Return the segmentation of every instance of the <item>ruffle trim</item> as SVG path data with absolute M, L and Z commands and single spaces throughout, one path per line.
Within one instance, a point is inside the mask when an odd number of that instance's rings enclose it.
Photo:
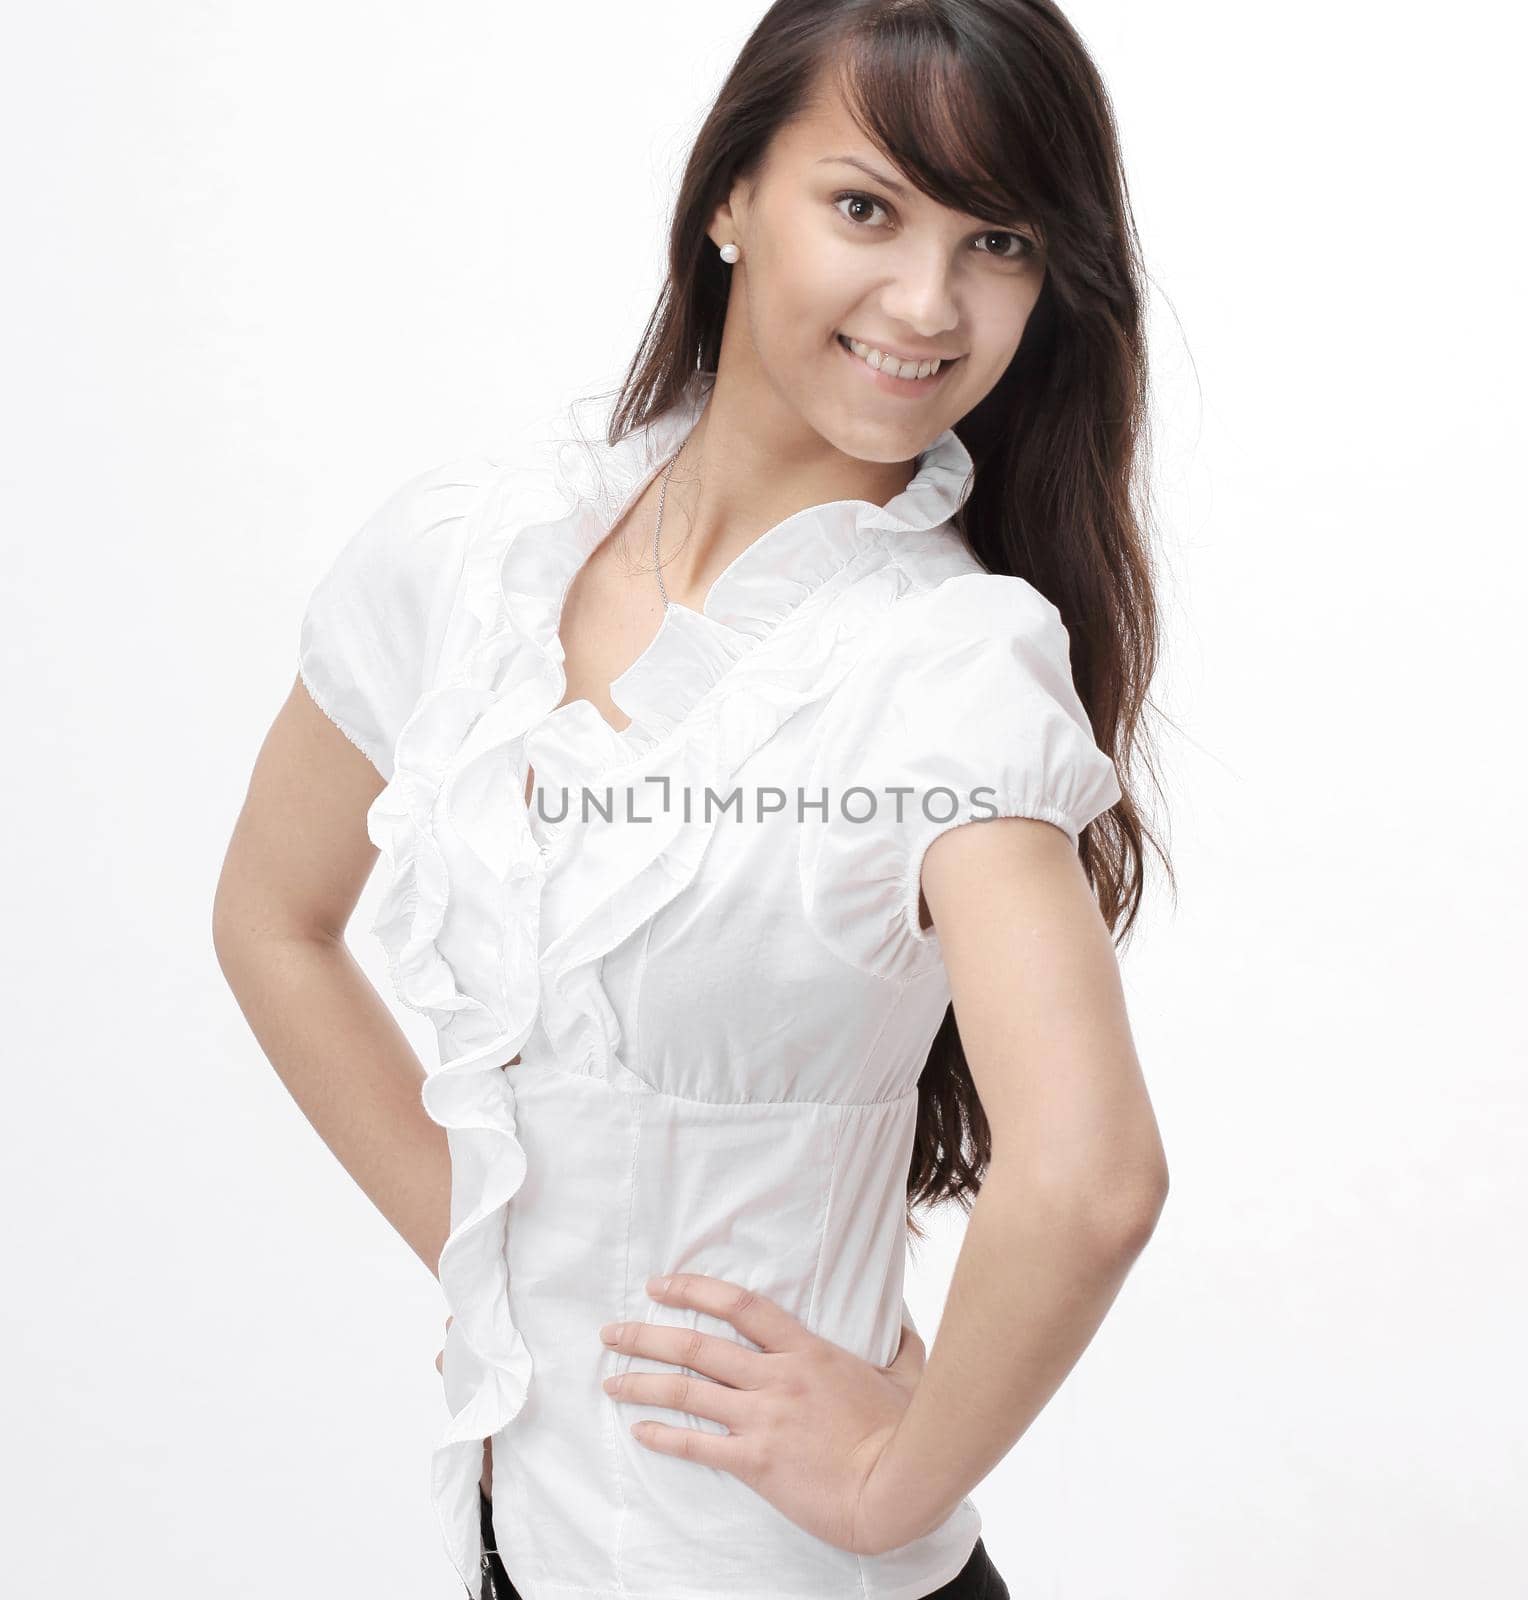
M 443 1383 L 451 1420 L 432 1452 L 431 1492 L 448 1557 L 472 1595 L 483 1558 L 478 1494 L 484 1459 L 483 1443 L 514 1420 L 527 1396 L 533 1365 L 529 1350 L 509 1316 L 506 1235 L 508 1206 L 525 1177 L 526 1157 L 516 1135 L 513 1089 L 502 1065 L 524 1044 L 523 1035 L 506 1037 L 448 1061 L 424 1081 L 422 1099 L 430 1117 L 447 1130 L 453 1173 L 468 1173 L 474 1180 L 461 1187 L 453 1183 L 452 1227 L 439 1261 L 439 1278 L 451 1315 L 442 1356 Z
M 441 658 L 442 678 L 421 697 L 396 740 L 394 774 L 368 811 L 368 834 L 387 864 L 387 884 L 371 929 L 386 951 L 395 990 L 403 1004 L 429 1017 L 440 1033 L 443 1061 L 421 1086 L 423 1108 L 447 1133 L 452 1165 L 451 1226 L 437 1268 L 449 1315 L 441 1368 L 450 1420 L 432 1455 L 431 1491 L 447 1552 L 464 1585 L 474 1594 L 482 1557 L 478 1493 L 484 1442 L 513 1421 L 524 1402 L 533 1368 L 530 1353 L 510 1317 L 506 1232 L 509 1205 L 525 1177 L 525 1153 L 516 1135 L 514 1090 L 507 1066 L 529 1040 L 539 1013 L 538 955 L 540 891 L 546 863 L 527 823 L 521 784 L 509 748 L 560 694 L 559 674 L 537 653 L 517 649 L 526 620 L 500 583 L 506 553 L 530 521 L 562 517 L 568 508 L 552 473 L 531 467 L 503 471 L 472 510 L 468 564 Z

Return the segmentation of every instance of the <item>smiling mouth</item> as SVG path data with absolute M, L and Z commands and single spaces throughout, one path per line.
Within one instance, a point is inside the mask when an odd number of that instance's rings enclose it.
M 963 357 L 933 358 L 922 361 L 905 361 L 839 332 L 836 337 L 841 347 L 861 361 L 869 368 L 883 375 L 911 385 L 928 382 L 953 365 Z

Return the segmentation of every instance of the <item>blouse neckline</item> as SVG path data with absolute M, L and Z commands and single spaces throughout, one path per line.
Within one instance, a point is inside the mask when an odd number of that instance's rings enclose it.
M 890 536 L 924 532 L 952 519 L 968 497 L 973 479 L 973 460 L 953 428 L 947 429 L 920 454 L 910 482 L 883 506 L 862 499 L 844 499 L 802 508 L 771 527 L 740 551 L 715 579 L 699 612 L 709 620 L 756 633 L 782 619 L 813 589 L 858 552 L 864 542 L 849 535 L 882 532 Z M 560 452 L 555 477 L 572 504 L 593 513 L 579 524 L 580 566 L 675 455 L 693 430 L 715 384 L 715 371 L 693 373 L 677 404 L 613 444 L 589 450 L 573 445 Z
M 862 499 L 844 499 L 802 508 L 768 529 L 734 557 L 712 583 L 700 610 L 670 601 L 651 640 L 607 688 L 612 703 L 631 720 L 617 730 L 587 697 L 559 704 L 567 689 L 560 626 L 572 583 L 595 550 L 680 448 L 699 418 L 716 379 L 714 371 L 695 372 L 675 406 L 611 444 L 566 441 L 555 451 L 552 480 L 567 514 L 521 527 L 506 551 L 499 575 L 528 640 L 539 650 L 554 694 L 532 728 L 538 783 L 585 782 L 641 757 L 678 727 L 740 660 L 867 554 L 880 562 L 894 555 L 898 544 L 926 537 L 951 523 L 974 483 L 972 457 L 951 427 L 919 454 L 913 476 L 883 507 Z M 550 838 L 564 831 L 558 824 L 542 825 Z

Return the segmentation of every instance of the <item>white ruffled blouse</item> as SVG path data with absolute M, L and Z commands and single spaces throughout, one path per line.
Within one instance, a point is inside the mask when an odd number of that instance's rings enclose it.
M 922 1067 L 951 997 L 936 932 L 919 927 L 919 874 L 924 851 L 945 828 L 988 814 L 1046 819 L 1072 840 L 1122 792 L 1072 685 L 1067 633 L 1054 606 L 1022 578 L 987 573 L 951 521 L 971 489 L 972 459 L 952 429 L 921 454 L 909 485 L 884 506 L 848 499 L 798 511 L 728 564 L 699 611 L 670 603 L 654 638 L 609 690 L 631 725 L 617 732 L 587 699 L 568 702 L 558 620 L 574 574 L 683 441 L 715 378 L 698 373 L 681 404 L 620 442 L 452 462 L 403 483 L 346 543 L 313 594 L 301 627 L 300 671 L 309 693 L 387 780 L 366 819 L 387 875 L 375 924 L 398 998 L 436 1025 L 440 1059 L 422 1087 L 427 1113 L 447 1130 L 452 1166 L 450 1230 L 438 1267 L 450 1322 L 442 1365 L 450 1421 L 433 1455 L 431 1490 L 451 1564 L 475 1598 L 482 1560 L 478 1489 L 484 1439 L 492 1438 L 493 1528 L 506 1569 L 527 1600 L 919 1600 L 958 1573 L 982 1526 L 969 1498 L 935 1531 L 887 1554 L 860 1557 L 808 1534 L 730 1473 L 647 1449 L 628 1430 L 641 1417 L 721 1432 L 718 1422 L 610 1397 L 601 1382 L 614 1372 L 676 1370 L 602 1345 L 602 1323 L 647 1320 L 742 1339 L 730 1323 L 649 1300 L 648 1275 L 685 1269 L 737 1282 L 780 1303 L 812 1330 L 879 1364 L 891 1361 L 904 1320 L 905 1202 Z

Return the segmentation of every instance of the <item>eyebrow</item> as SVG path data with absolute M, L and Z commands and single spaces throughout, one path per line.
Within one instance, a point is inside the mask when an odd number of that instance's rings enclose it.
M 856 167 L 899 197 L 906 198 L 910 192 L 907 187 L 880 169 L 852 155 L 837 155 L 823 158 L 817 164 L 832 163 L 839 163 Z

